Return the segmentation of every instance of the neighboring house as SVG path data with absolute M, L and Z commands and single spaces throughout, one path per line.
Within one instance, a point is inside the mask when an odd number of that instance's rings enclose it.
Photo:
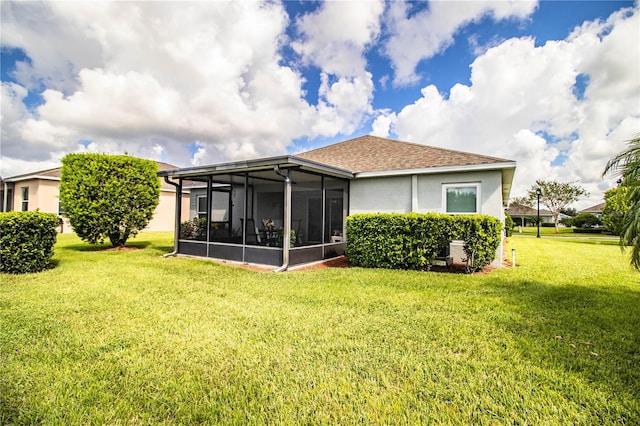
M 63 212 L 59 200 L 59 190 L 61 175 L 61 167 L 57 168 L 9 177 L 2 180 L 2 187 L 0 191 L 2 202 L 2 211 L 34 211 L 38 209 L 42 212 L 53 213 L 61 217 Z M 176 190 L 173 186 L 161 180 L 161 188 L 159 202 L 152 219 L 145 230 L 153 231 L 166 231 L 175 229 L 175 220 Z M 188 188 L 184 188 L 182 198 L 185 209 L 189 204 L 189 197 Z M 65 233 L 74 232 L 66 219 L 59 230 Z M 173 165 L 157 162 L 159 170 L 165 170 L 176 169 Z M 188 220 L 188 215 L 185 215 L 184 220 Z
M 528 222 L 535 223 L 535 219 L 537 218 L 538 212 L 537 208 L 532 208 L 520 205 L 512 205 L 507 210 L 507 211 L 517 225 L 522 226 L 526 226 Z M 554 224 L 554 219 L 553 214 L 551 211 L 544 209 L 540 209 L 540 220 L 541 224 Z M 558 219 L 559 221 L 570 216 L 560 213 Z
M 200 188 L 192 188 L 189 217 L 201 218 L 199 231 L 181 236 L 176 229 L 175 250 L 181 254 L 277 266 L 285 269 L 290 265 L 312 262 L 345 253 L 345 216 L 356 213 L 384 213 L 433 212 L 456 214 L 486 214 L 504 220 L 504 209 L 509 196 L 516 165 L 514 161 L 371 136 L 364 136 L 299 154 L 164 171 L 159 176 L 171 179 L 181 186 L 185 180 L 200 181 Z M 291 241 L 283 237 L 293 231 Z M 495 265 L 501 264 L 500 250 Z
M 598 204 L 585 209 L 580 211 L 579 213 L 589 213 L 595 215 L 598 219 L 602 219 L 603 214 L 603 210 L 605 206 L 605 202 Z

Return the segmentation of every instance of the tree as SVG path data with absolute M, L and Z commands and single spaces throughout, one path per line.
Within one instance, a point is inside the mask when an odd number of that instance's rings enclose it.
M 631 263 L 634 268 L 640 271 L 640 135 L 636 135 L 634 139 L 630 140 L 628 144 L 628 148 L 610 159 L 605 168 L 603 176 L 609 173 L 615 176 L 619 176 L 620 187 L 626 187 L 628 191 L 625 200 L 629 208 L 625 213 L 623 218 L 620 235 L 620 243 L 623 250 L 626 244 L 631 246 Z
M 103 154 L 68 154 L 62 160 L 62 173 L 60 187 L 60 201 L 65 210 L 65 214 L 77 235 L 82 239 L 91 243 L 103 243 L 107 237 L 113 246 L 124 246 L 128 238 L 146 227 L 159 201 L 160 182 L 157 174 L 158 168 L 155 162 L 127 156 L 115 156 Z
M 574 217 L 578 215 L 578 211 L 575 208 L 571 207 L 566 207 L 568 208 L 563 208 L 561 211 L 561 213 L 571 217 Z
M 510 214 L 505 210 L 505 231 L 506 237 L 510 237 L 512 236 L 513 228 L 515 227 L 515 223 Z
M 603 209 L 602 221 L 607 230 L 614 234 L 619 236 L 622 232 L 624 216 L 630 207 L 627 203 L 628 189 L 625 185 L 607 190 L 604 195 L 605 201 L 605 206 Z
M 555 232 L 559 234 L 558 225 L 558 219 L 562 210 L 570 204 L 578 200 L 580 196 L 588 195 L 587 191 L 581 187 L 571 183 L 563 183 L 555 181 L 549 181 L 537 180 L 528 192 L 528 198 L 533 202 L 537 202 L 537 189 L 539 188 L 541 192 L 540 197 L 540 203 L 544 205 L 553 215 L 555 227 Z
M 601 225 L 601 221 L 595 214 L 589 213 L 584 212 L 579 214 L 574 217 L 571 224 L 577 228 L 592 228 Z
M 532 200 L 527 197 L 515 197 L 510 200 L 509 206 L 520 206 L 529 207 L 529 208 L 533 207 L 533 203 Z

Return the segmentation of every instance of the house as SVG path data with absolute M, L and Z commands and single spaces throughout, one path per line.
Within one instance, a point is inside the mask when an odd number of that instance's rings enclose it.
M 526 226 L 528 221 L 534 223 L 538 215 L 538 209 L 520 205 L 510 205 L 507 211 L 517 225 L 522 226 Z M 540 224 L 554 224 L 554 217 L 551 211 L 544 209 L 540 209 L 539 213 L 540 217 Z M 561 220 L 570 216 L 560 213 L 558 219 Z
M 41 212 L 52 213 L 62 217 L 63 211 L 59 199 L 59 189 L 61 177 L 61 167 L 10 177 L 3 180 L 0 190 L 2 202 L 2 211 L 34 211 L 39 209 Z M 175 229 L 175 196 L 176 192 L 175 187 L 162 181 L 158 205 L 151 220 L 145 229 L 152 231 L 168 231 Z M 66 219 L 61 225 L 60 232 L 69 233 L 74 232 Z M 182 202 L 186 209 L 189 203 L 188 188 L 184 187 L 182 197 Z M 159 170 L 169 170 L 177 167 L 168 163 L 157 162 Z M 186 215 L 184 220 L 189 219 Z
M 371 136 L 364 136 L 298 154 L 163 171 L 158 175 L 180 188 L 186 180 L 200 182 L 199 187 L 192 187 L 188 216 L 196 219 L 189 233 L 175 231 L 174 253 L 242 262 L 278 266 L 283 270 L 292 265 L 301 264 L 345 254 L 345 224 L 347 215 L 357 213 L 397 212 L 435 212 L 455 214 L 488 214 L 504 220 L 504 209 L 509 196 L 516 165 L 514 161 Z M 502 261 L 498 251 L 496 265 Z
M 603 213 L 604 208 L 606 204 L 605 202 L 598 204 L 585 209 L 580 211 L 579 213 L 589 213 L 595 215 L 598 219 L 602 219 Z

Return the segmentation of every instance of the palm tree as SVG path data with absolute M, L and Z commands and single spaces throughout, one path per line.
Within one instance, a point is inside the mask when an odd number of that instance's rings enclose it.
M 630 207 L 624 216 L 620 241 L 621 246 L 632 246 L 631 265 L 640 271 L 640 134 L 637 134 L 628 144 L 628 148 L 609 160 L 603 173 L 603 176 L 610 172 L 614 176 L 620 176 L 619 185 L 629 187 L 627 195 L 627 203 Z

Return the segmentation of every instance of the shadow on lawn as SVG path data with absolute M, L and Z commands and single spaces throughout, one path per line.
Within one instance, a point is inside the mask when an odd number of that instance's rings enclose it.
M 589 382 L 608 389 L 611 394 L 640 395 L 640 370 L 636 367 L 640 361 L 640 286 L 636 289 L 625 285 L 618 287 L 599 285 L 556 284 L 523 280 L 519 282 L 499 277 L 488 280 L 496 291 L 496 296 L 507 304 L 515 315 L 511 319 L 503 318 L 500 325 L 512 335 L 523 358 L 535 365 L 558 372 L 557 377 L 577 373 Z M 636 402 L 634 407 L 626 407 L 633 412 L 640 407 Z M 556 384 L 558 389 L 562 388 L 562 378 Z M 577 402 L 579 395 L 570 395 Z
M 114 251 L 122 251 L 144 249 L 150 246 L 152 242 L 146 241 L 127 241 L 124 247 L 114 247 L 109 244 L 111 243 L 99 244 L 93 244 L 89 243 L 69 245 L 60 249 L 62 250 L 66 250 L 83 252 Z M 165 247 L 157 247 L 163 250 Z

